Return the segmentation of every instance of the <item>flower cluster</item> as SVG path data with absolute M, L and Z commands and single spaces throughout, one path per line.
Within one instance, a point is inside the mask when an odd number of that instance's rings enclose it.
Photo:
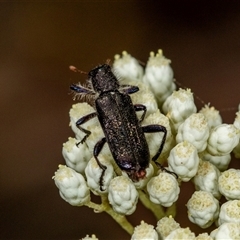
M 93 155 L 94 146 L 105 136 L 97 118 L 92 118 L 81 125 L 85 130 L 85 132 L 75 124 L 82 117 L 95 111 L 94 107 L 85 102 L 74 104 L 70 111 L 70 125 L 76 138 L 69 138 L 67 142 L 63 144 L 62 152 L 66 165 L 60 165 L 53 178 L 61 196 L 65 201 L 74 206 L 88 206 L 98 212 L 106 211 L 135 239 L 239 239 L 240 235 L 240 170 L 228 168 L 232 152 L 236 158 L 240 158 L 240 109 L 233 124 L 222 123 L 222 118 L 216 109 L 207 105 L 198 111 L 194 101 L 193 94 L 190 89 L 176 89 L 170 60 L 165 58 L 160 49 L 157 54 L 151 53 L 144 70 L 138 61 L 125 51 L 120 55 L 116 55 L 113 63 L 112 70 L 119 79 L 120 84 L 138 86 L 140 91 L 130 95 L 133 103 L 145 105 L 147 110 L 146 114 L 140 125 L 145 126 L 153 124 L 164 126 L 168 132 L 163 149 L 157 162 L 161 164 L 167 163 L 168 167 L 164 170 L 159 168 L 152 160 L 146 170 L 146 176 L 137 182 L 133 182 L 124 171 L 119 168 L 111 155 L 108 144 L 104 145 L 98 157 L 98 163 Z M 193 181 L 196 190 L 186 204 L 189 220 L 204 229 L 215 223 L 217 227 L 211 234 L 204 233 L 197 236 L 188 228 L 183 228 L 173 219 L 176 213 L 173 209 L 180 193 L 181 182 Z M 134 228 L 128 221 L 125 216 L 133 213 L 136 209 L 138 201 L 142 202 L 146 207 L 152 211 L 159 221 L 155 227 L 142 221 L 140 225 Z M 163 132 L 145 134 L 149 149 L 151 158 L 156 154 L 162 142 Z M 91 194 L 99 195 L 103 203 L 97 204 L 91 201 Z M 227 201 L 223 205 L 219 200 L 223 195 Z M 143 116 L 141 112 L 136 112 L 139 119 Z M 94 236 L 83 239 L 96 239 L 95 235 Z M 92 133 L 86 139 L 86 132 Z M 103 175 L 103 165 L 106 168 Z M 168 208 L 165 212 L 162 206 Z M 174 174 L 170 172 L 176 173 L 178 180 Z

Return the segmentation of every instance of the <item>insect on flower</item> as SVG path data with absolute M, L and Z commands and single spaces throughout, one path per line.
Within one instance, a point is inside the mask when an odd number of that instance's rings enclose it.
M 157 124 L 145 126 L 140 126 L 146 114 L 146 106 L 139 104 L 133 104 L 129 95 L 139 91 L 138 86 L 124 85 L 120 85 L 119 81 L 112 71 L 108 60 L 106 64 L 100 65 L 91 70 L 88 74 L 89 87 L 84 87 L 79 84 L 77 85 L 73 84 L 69 87 L 74 93 L 76 98 L 86 96 L 95 100 L 94 106 L 96 111 L 82 117 L 75 123 L 77 127 L 86 134 L 79 144 L 85 142 L 88 137 L 92 132 L 84 128 L 80 125 L 97 116 L 105 136 L 101 140 L 97 142 L 94 148 L 93 154 L 102 172 L 100 179 L 100 188 L 102 191 L 103 177 L 107 167 L 101 163 L 98 157 L 105 143 L 108 143 L 110 150 L 115 161 L 121 170 L 125 171 L 131 180 L 135 182 L 146 177 L 146 169 L 149 165 L 150 159 L 150 155 L 148 145 L 144 133 L 163 132 L 163 137 L 158 150 L 152 159 L 162 170 L 172 173 L 167 170 L 160 164 L 156 162 L 156 161 L 161 153 L 166 139 L 167 131 L 165 127 Z M 139 120 L 136 114 L 136 111 L 144 111 Z M 69 68 L 76 72 L 85 73 L 72 66 Z

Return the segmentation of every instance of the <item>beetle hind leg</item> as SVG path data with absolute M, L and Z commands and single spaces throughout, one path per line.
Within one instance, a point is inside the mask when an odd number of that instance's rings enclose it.
M 142 128 L 145 133 L 150 133 L 163 132 L 164 134 L 159 148 L 157 152 L 153 157 L 152 160 L 161 170 L 166 172 L 170 174 L 173 174 L 177 179 L 178 177 L 178 175 L 177 174 L 173 172 L 168 170 L 159 163 L 158 164 L 157 160 L 160 155 L 162 151 L 166 140 L 167 132 L 166 128 L 164 126 L 160 125 L 149 125 L 147 126 L 143 126 Z

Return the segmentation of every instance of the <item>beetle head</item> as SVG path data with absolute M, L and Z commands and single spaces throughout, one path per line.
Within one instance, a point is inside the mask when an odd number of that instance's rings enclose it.
M 117 90 L 119 87 L 119 83 L 116 77 L 111 70 L 111 68 L 108 64 L 104 64 L 95 68 L 88 73 L 89 79 L 91 80 L 94 91 L 100 93 L 104 92 Z

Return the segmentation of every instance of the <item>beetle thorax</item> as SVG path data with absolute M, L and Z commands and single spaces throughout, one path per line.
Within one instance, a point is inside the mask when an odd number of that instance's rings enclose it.
M 99 66 L 89 72 L 89 79 L 91 80 L 94 91 L 100 93 L 117 90 L 119 88 L 119 84 L 118 80 L 111 70 L 110 66 L 106 64 Z

